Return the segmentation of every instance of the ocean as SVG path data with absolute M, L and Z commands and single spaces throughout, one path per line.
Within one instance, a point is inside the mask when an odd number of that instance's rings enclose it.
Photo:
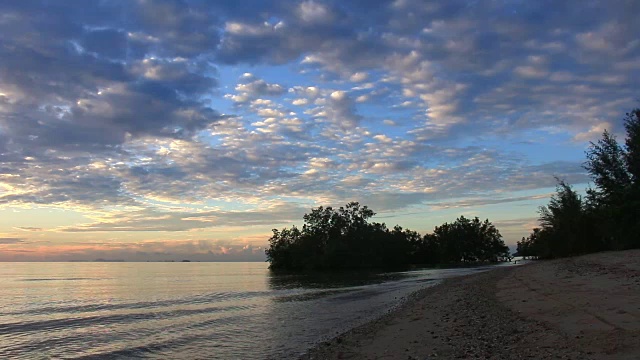
M 15 359 L 280 359 L 297 358 L 309 348 L 346 330 L 378 317 L 394 308 L 409 294 L 419 289 L 436 284 L 440 279 L 481 271 L 488 268 L 425 270 L 391 273 L 309 276 L 271 274 L 266 263 L 116 263 L 101 262 L 33 263 L 0 263 L 0 359 Z

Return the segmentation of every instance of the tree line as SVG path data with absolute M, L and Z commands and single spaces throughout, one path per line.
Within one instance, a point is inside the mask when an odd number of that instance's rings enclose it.
M 445 263 L 494 262 L 509 258 L 509 249 L 504 243 L 498 229 L 487 220 L 481 222 L 478 218 L 468 219 L 462 216 L 451 223 L 446 223 L 435 228 L 433 233 L 422 236 L 417 232 L 397 226 L 390 230 L 386 224 L 368 221 L 376 214 L 370 209 L 354 201 L 337 209 L 322 206 L 314 209 L 303 217 L 304 224 L 301 229 L 295 226 L 280 230 L 274 229 L 273 234 L 269 241 L 269 247 L 265 252 L 271 269 L 282 270 L 305 271 L 351 269 L 402 269 L 414 264 L 431 265 Z
M 555 194 L 551 197 L 549 204 L 539 209 L 539 227 L 534 229 L 530 235 L 517 243 L 517 255 L 544 258 L 553 258 L 570 256 L 608 250 L 621 250 L 640 247 L 640 109 L 636 108 L 625 115 L 624 122 L 626 134 L 623 146 L 619 143 L 614 135 L 605 130 L 598 142 L 591 142 L 586 154 L 586 160 L 583 166 L 589 175 L 592 183 L 586 190 L 586 196 L 582 197 L 567 183 L 559 179 Z

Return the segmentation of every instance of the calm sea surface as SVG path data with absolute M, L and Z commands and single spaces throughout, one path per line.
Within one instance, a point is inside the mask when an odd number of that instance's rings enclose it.
M 319 277 L 271 275 L 265 263 L 0 263 L 0 359 L 84 358 L 241 359 L 275 359 L 296 357 L 315 344 L 382 314 L 397 305 L 401 298 L 420 288 L 434 284 L 440 279 L 480 271 L 484 269 L 427 270 L 399 273 Z

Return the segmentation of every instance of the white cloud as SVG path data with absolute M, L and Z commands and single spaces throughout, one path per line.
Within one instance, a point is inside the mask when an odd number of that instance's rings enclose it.
M 577 133 L 573 138 L 573 142 L 574 141 L 582 143 L 589 141 L 595 141 L 599 139 L 602 135 L 605 130 L 611 131 L 613 128 L 609 122 L 601 122 L 591 126 L 587 131 Z
M 546 69 L 542 69 L 534 66 L 524 65 L 523 66 L 519 66 L 515 68 L 514 72 L 520 76 L 528 78 L 542 78 L 547 76 L 548 75 L 548 71 Z
M 249 35 L 252 36 L 263 35 L 268 33 L 273 29 L 270 27 L 265 25 L 261 26 L 256 26 L 248 24 L 237 22 L 227 22 L 225 25 L 225 31 L 231 34 L 245 36 Z
M 383 134 L 379 134 L 372 137 L 376 140 L 383 143 L 391 143 L 393 140 L 389 137 Z
M 350 81 L 353 82 L 361 82 L 366 81 L 369 77 L 367 73 L 365 72 L 356 72 L 350 76 Z
M 367 95 L 359 95 L 355 100 L 356 102 L 361 103 L 369 101 L 369 96 Z
M 347 97 L 347 93 L 344 91 L 335 91 L 330 94 L 330 95 L 333 100 L 338 101 L 342 101 L 346 99 Z
M 324 5 L 318 2 L 310 0 L 301 2 L 298 8 L 298 15 L 302 21 L 309 23 L 318 24 L 327 24 L 331 22 L 333 18 L 332 12 Z
M 235 90 L 238 92 L 246 93 L 250 96 L 283 95 L 287 90 L 285 87 L 279 84 L 272 83 L 268 83 L 261 79 L 257 79 L 253 81 L 248 83 L 243 83 L 236 85 Z
M 292 102 L 293 105 L 302 106 L 307 105 L 309 101 L 307 100 L 309 99 L 299 98 L 298 99 L 294 99 Z

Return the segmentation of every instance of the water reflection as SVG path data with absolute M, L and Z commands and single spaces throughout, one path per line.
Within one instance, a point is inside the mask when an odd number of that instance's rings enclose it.
M 362 272 L 357 272 L 312 273 L 298 274 L 270 272 L 268 275 L 268 285 L 271 290 L 304 289 L 323 289 L 346 288 L 376 284 L 384 282 L 400 280 L 412 276 L 412 274 L 408 272 L 378 273 L 380 272 Z

